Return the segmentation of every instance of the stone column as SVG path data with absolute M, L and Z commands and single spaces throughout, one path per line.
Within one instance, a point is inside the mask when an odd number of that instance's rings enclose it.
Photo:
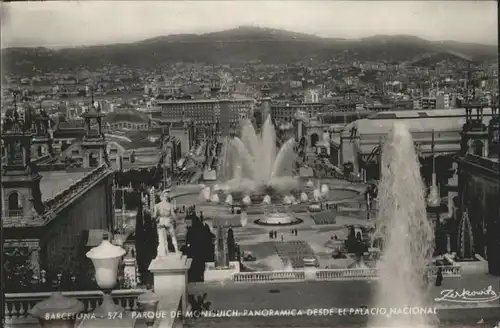
M 182 313 L 184 314 L 187 309 L 188 304 L 187 281 L 187 273 L 190 267 L 192 260 L 187 258 L 187 256 L 177 253 L 169 253 L 167 256 L 154 259 L 149 266 L 149 271 L 153 274 L 154 280 L 154 292 L 161 298 L 167 298 L 171 295 L 170 291 L 174 288 L 178 288 L 180 285 L 183 290 L 182 299 Z M 174 311 L 178 309 L 170 309 Z
M 217 268 L 219 261 L 219 252 L 220 254 L 219 247 L 219 229 L 214 220 L 213 227 L 215 237 L 214 250 L 214 264 Z
M 316 270 L 317 272 L 316 264 L 316 260 L 313 258 L 305 258 L 303 259 L 304 265 L 305 279 L 308 280 L 316 280 Z
M 134 288 L 134 290 L 137 286 L 137 266 L 136 259 L 131 256 L 130 253 L 130 249 L 127 255 L 124 259 L 123 261 L 124 265 L 124 276 L 126 280 L 127 278 L 130 284 L 130 288 Z
M 227 229 L 223 228 L 221 228 L 222 239 L 223 247 L 221 257 L 221 266 L 227 266 L 229 265 L 228 256 L 227 234 Z
M 215 267 L 219 267 L 224 265 L 223 258 L 223 252 L 224 246 L 220 244 L 223 244 L 223 229 L 222 227 L 218 225 L 216 229 L 216 235 L 215 256 Z

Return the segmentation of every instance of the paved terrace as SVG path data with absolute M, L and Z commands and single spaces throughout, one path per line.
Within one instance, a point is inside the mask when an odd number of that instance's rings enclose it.
M 221 283 L 207 283 L 189 284 L 188 292 L 197 295 L 207 292 L 207 301 L 211 302 L 210 310 L 223 310 L 232 309 L 242 311 L 269 309 L 277 310 L 296 309 L 315 309 L 375 307 L 372 301 L 376 283 L 369 281 L 336 281 L 332 282 L 315 282 L 240 284 L 231 282 Z M 473 275 L 460 278 L 445 278 L 442 287 L 431 286 L 429 293 L 429 305 L 437 307 L 439 317 L 444 327 L 483 327 L 475 324 L 482 318 L 489 324 L 484 327 L 492 327 L 500 318 L 500 303 L 498 299 L 489 303 L 482 303 L 487 307 L 467 309 L 461 304 L 446 302 L 437 302 L 433 299 L 440 295 L 443 290 L 450 289 L 460 291 L 464 288 L 471 290 L 479 290 L 492 286 L 499 293 L 499 277 L 494 277 Z M 339 327 L 348 326 L 365 327 L 369 316 L 334 316 L 272 317 L 206 318 L 191 321 L 189 327 L 231 327 Z

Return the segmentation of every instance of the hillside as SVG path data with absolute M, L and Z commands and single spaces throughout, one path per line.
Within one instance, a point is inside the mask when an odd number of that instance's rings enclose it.
M 14 48 L 2 49 L 3 65 L 11 72 L 21 74 L 29 74 L 34 68 L 39 69 L 55 70 L 59 69 L 72 70 L 85 65 L 90 69 L 109 64 L 146 68 L 179 61 L 211 63 L 238 63 L 258 60 L 267 63 L 288 63 L 310 58 L 321 60 L 328 60 L 340 55 L 347 56 L 354 61 L 383 60 L 394 62 L 403 62 L 430 52 L 445 51 L 459 52 L 478 60 L 497 57 L 497 46 L 462 43 L 451 41 L 431 42 L 412 36 L 392 36 L 380 35 L 357 40 L 322 38 L 312 35 L 274 29 L 251 27 L 240 27 L 235 29 L 199 35 L 189 34 L 163 36 L 133 43 L 83 47 L 55 50 L 43 48 Z

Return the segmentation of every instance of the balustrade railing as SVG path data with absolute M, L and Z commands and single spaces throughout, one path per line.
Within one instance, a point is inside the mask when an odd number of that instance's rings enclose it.
M 429 269 L 429 275 L 437 275 L 437 273 L 440 267 L 442 269 L 442 273 L 444 277 L 460 277 L 461 275 L 461 267 L 458 265 L 448 265 L 446 266 L 430 266 Z
M 6 320 L 11 323 L 22 322 L 31 319 L 35 321 L 28 313 L 36 304 L 50 297 L 51 293 L 49 292 L 44 292 L 40 293 L 6 293 L 5 298 L 4 307 Z M 126 290 L 115 290 L 112 292 L 112 296 L 115 303 L 121 306 L 127 311 L 134 311 L 139 310 L 137 299 L 137 297 L 146 291 L 142 289 L 128 289 Z M 63 293 L 64 296 L 73 297 L 83 302 L 85 308 L 84 313 L 89 313 L 96 309 L 102 302 L 103 293 L 100 291 L 69 291 Z
M 364 269 L 334 269 L 316 270 L 316 279 L 321 280 L 361 280 L 376 279 L 378 275 L 378 270 L 373 268 L 368 268 Z
M 486 168 L 493 171 L 500 171 L 500 163 L 491 160 L 480 156 L 469 154 L 465 157 L 465 160 L 469 162 Z
M 8 217 L 22 217 L 24 216 L 24 212 L 23 209 L 19 209 L 17 210 L 8 210 Z
M 305 280 L 305 272 L 299 270 L 295 271 L 291 271 L 270 271 L 250 272 L 238 273 L 233 276 L 233 281 L 238 282 L 259 282 Z M 374 268 L 362 268 L 358 269 L 318 269 L 315 273 L 315 279 L 324 281 L 335 280 L 369 280 L 378 278 L 378 269 Z M 457 265 L 451 265 L 447 266 L 429 266 L 429 275 L 436 275 L 440 267 L 444 277 L 461 277 L 461 267 Z
M 303 280 L 305 279 L 305 275 L 304 271 L 297 271 L 291 270 L 293 271 L 270 271 L 254 272 L 250 272 L 238 273 L 233 276 L 233 280 L 237 282 L 256 282 L 263 281 L 261 282 L 274 281 L 282 281 Z
M 52 198 L 48 200 L 44 203 L 47 212 L 48 211 L 53 210 L 64 204 L 68 200 L 73 197 L 77 194 L 82 190 L 87 187 L 89 183 L 93 181 L 97 178 L 108 173 L 108 169 L 106 165 L 101 165 L 78 180 L 68 188 L 58 193 Z

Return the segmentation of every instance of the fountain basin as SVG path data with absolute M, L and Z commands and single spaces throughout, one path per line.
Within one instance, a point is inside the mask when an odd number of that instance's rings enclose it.
M 218 194 L 220 200 L 225 200 L 228 195 L 232 195 L 233 205 L 242 204 L 245 196 L 249 196 L 251 200 L 251 204 L 243 204 L 250 207 L 257 205 L 261 205 L 265 197 L 269 196 L 272 205 L 283 205 L 287 194 L 291 199 L 293 195 L 292 203 L 295 205 L 304 204 L 313 204 L 318 202 L 315 200 L 313 188 L 307 187 L 305 181 L 300 186 L 285 193 L 283 193 L 278 190 L 270 188 L 255 190 L 253 192 L 248 194 L 240 191 L 233 191 L 231 192 L 222 190 L 214 191 L 214 193 Z M 354 189 L 339 187 L 330 182 L 324 182 L 323 184 L 328 186 L 328 192 L 322 196 L 322 202 L 327 203 L 342 203 L 353 199 L 359 196 L 360 192 Z M 307 195 L 307 200 L 302 200 L 306 197 Z M 219 203 L 223 205 L 224 201 Z
M 293 216 L 293 214 L 283 213 L 272 213 L 267 215 L 263 218 L 255 220 L 254 223 L 259 224 L 257 225 L 279 226 L 283 226 L 300 224 L 304 221 L 300 219 Z
M 311 212 L 320 212 L 321 210 L 321 205 L 319 204 L 312 204 L 308 206 L 308 210 Z

